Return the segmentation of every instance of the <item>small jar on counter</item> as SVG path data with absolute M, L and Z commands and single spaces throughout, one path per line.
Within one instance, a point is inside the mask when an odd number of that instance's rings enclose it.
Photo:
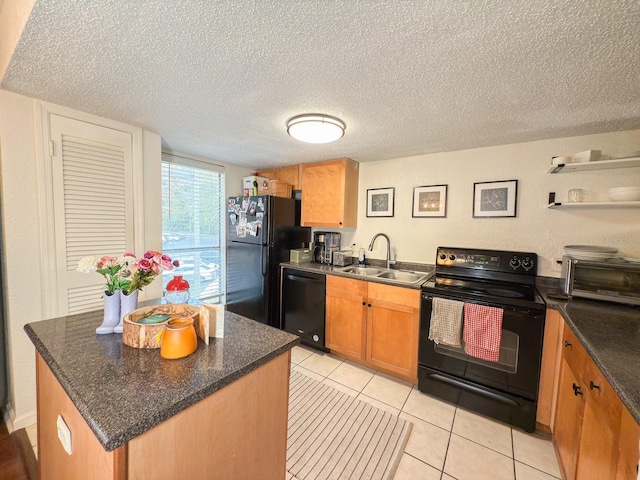
M 167 283 L 165 297 L 166 302 L 172 304 L 187 304 L 190 298 L 189 283 L 180 275 L 176 275 Z

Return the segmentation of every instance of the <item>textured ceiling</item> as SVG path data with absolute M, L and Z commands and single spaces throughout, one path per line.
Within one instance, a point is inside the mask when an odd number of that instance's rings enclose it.
M 162 134 L 164 147 L 250 167 L 272 167 L 346 156 L 361 162 L 565 136 L 640 128 L 640 2 L 636 0 L 483 0 L 342 0 L 183 0 L 37 0 L 0 85 L 4 89 L 136 125 Z M 305 145 L 286 135 L 286 120 L 295 115 L 310 112 L 326 113 L 343 119 L 347 125 L 345 137 L 331 145 Z

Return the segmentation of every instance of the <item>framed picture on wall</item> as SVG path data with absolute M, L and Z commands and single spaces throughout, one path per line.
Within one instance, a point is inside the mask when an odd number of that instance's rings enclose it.
M 473 217 L 477 218 L 492 217 L 516 217 L 517 189 L 518 180 L 510 180 L 506 181 L 499 181 L 474 183 L 474 194 Z
M 426 186 L 414 187 L 413 196 L 413 206 L 412 217 L 446 217 L 447 185 L 432 185 Z
M 395 188 L 391 187 L 392 188 L 367 189 L 367 204 L 366 217 L 394 217 L 394 198 Z

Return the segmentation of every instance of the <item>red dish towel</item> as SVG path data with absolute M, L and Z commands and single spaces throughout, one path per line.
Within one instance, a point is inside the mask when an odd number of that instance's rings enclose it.
M 464 327 L 463 337 L 465 344 L 465 353 L 477 358 L 493 362 L 497 362 L 499 358 L 502 328 L 503 309 L 476 304 L 464 303 Z

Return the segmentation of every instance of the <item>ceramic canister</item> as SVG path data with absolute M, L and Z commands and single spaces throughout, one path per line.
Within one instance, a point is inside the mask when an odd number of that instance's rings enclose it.
M 176 359 L 185 357 L 193 353 L 197 350 L 197 337 L 193 323 L 193 318 L 179 318 L 168 321 L 162 336 L 160 352 L 161 356 L 166 359 Z

